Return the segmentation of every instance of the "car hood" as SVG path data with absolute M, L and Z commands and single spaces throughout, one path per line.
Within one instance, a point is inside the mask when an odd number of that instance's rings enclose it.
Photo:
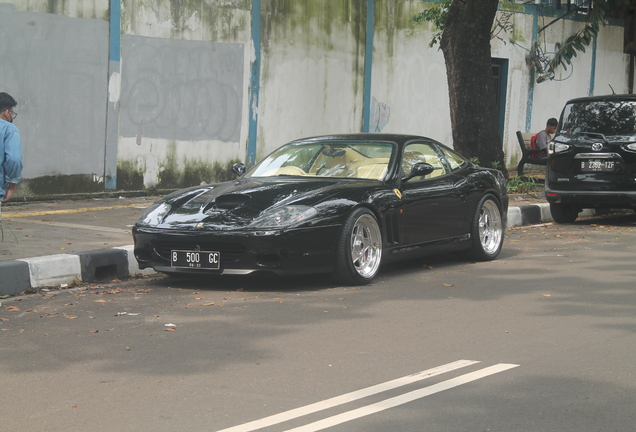
M 184 229 L 193 228 L 202 228 L 220 230 L 230 230 L 250 227 L 256 220 L 267 212 L 287 206 L 304 206 L 317 208 L 317 216 L 307 223 L 314 223 L 336 218 L 342 209 L 347 209 L 358 203 L 373 185 L 380 182 L 340 179 L 305 179 L 277 177 L 275 178 L 250 178 L 182 190 L 168 196 L 159 202 L 138 221 L 137 225 Z M 161 213 L 152 215 L 152 211 Z

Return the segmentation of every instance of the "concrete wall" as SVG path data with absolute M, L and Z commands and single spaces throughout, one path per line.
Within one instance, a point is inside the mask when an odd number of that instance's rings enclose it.
M 196 184 L 227 178 L 230 163 L 245 159 L 247 137 L 249 77 L 249 62 L 253 55 L 251 51 L 251 0 L 196 0 L 178 4 L 167 1 L 145 0 L 124 0 L 122 4 L 121 25 L 122 33 L 120 116 L 119 126 L 117 186 L 132 189 L 148 187 L 169 188 Z
M 26 180 L 21 186 L 21 194 L 32 192 L 51 193 L 60 186 L 72 187 L 72 182 L 80 182 L 83 188 L 98 190 L 103 189 L 104 160 L 104 133 L 106 89 L 106 74 L 108 62 L 108 23 L 101 19 L 86 18 L 82 19 L 55 14 L 17 11 L 10 5 L 2 4 L 0 8 L 0 37 L 3 42 L 0 49 L 0 87 L 18 100 L 16 125 L 20 128 L 24 144 L 23 149 L 25 165 L 23 175 Z
M 227 168 L 236 160 L 257 160 L 289 140 L 323 133 L 363 131 L 422 134 L 452 146 L 451 130 L 444 59 L 437 47 L 427 47 L 435 30 L 428 24 L 416 24 L 411 18 L 432 3 L 419 0 L 193 0 L 185 2 L 162 0 L 16 0 L 0 6 L 0 36 L 9 41 L 1 46 L 0 87 L 19 99 L 17 124 L 23 133 L 25 152 L 25 180 L 15 196 L 111 189 L 171 188 L 228 178 Z M 537 84 L 525 58 L 536 37 L 545 53 L 555 50 L 553 45 L 583 25 L 577 20 L 560 20 L 536 36 L 537 29 L 550 22 L 558 12 L 530 4 L 518 7 L 513 17 L 514 31 L 492 42 L 493 57 L 508 60 L 503 144 L 509 166 L 519 159 L 515 131 L 539 131 L 549 117 L 557 117 L 566 99 L 592 94 L 619 93 L 628 90 L 628 57 L 622 53 L 623 29 L 618 22 L 603 28 L 593 47 L 578 55 L 567 70 L 558 70 L 555 80 Z

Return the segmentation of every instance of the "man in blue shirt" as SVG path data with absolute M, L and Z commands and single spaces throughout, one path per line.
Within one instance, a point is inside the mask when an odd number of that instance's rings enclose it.
M 19 132 L 13 121 L 17 115 L 14 109 L 17 103 L 13 97 L 3 91 L 0 95 L 0 203 L 9 200 L 16 188 L 16 186 L 20 179 L 23 166 L 22 161 L 22 157 L 21 140 Z

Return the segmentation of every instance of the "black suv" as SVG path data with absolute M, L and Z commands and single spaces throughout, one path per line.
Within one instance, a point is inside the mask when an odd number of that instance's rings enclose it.
M 546 172 L 546 195 L 554 221 L 560 223 L 572 223 L 583 208 L 625 208 L 636 209 L 636 95 L 610 95 L 572 99 L 566 103 L 560 118 L 557 134 L 548 146 L 548 160 Z

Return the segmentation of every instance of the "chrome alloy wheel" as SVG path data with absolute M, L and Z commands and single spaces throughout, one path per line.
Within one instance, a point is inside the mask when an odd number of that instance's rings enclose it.
M 479 221 L 479 240 L 484 251 L 488 254 L 492 254 L 496 252 L 500 246 L 503 234 L 503 227 L 501 217 L 501 213 L 496 203 L 491 200 L 486 200 L 483 204 L 480 210 Z
M 375 219 L 369 214 L 362 214 L 356 221 L 351 233 L 351 257 L 352 263 L 357 273 L 361 276 L 366 278 L 371 277 L 376 273 L 381 261 L 382 250 L 382 246 L 380 229 Z

